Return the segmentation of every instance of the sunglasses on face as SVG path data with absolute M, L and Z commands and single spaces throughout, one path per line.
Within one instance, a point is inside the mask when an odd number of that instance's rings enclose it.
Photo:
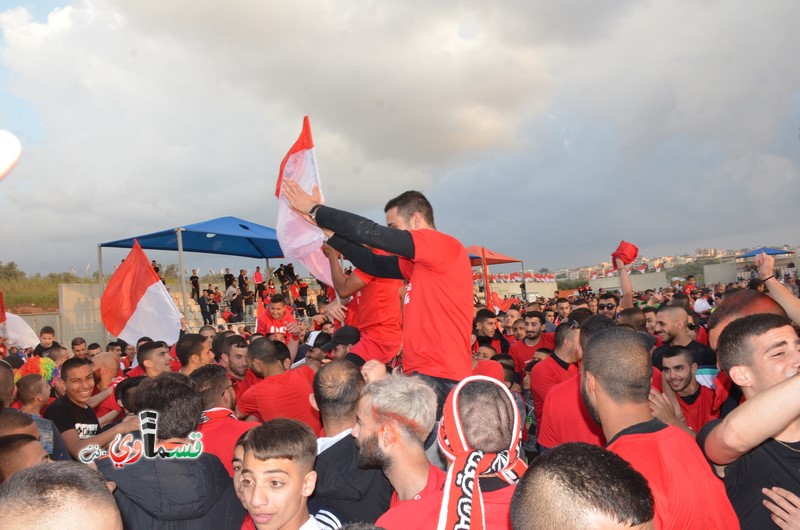
M 599 310 L 604 310 L 608 309 L 610 310 L 616 308 L 616 305 L 614 304 L 603 304 L 601 303 L 597 306 Z

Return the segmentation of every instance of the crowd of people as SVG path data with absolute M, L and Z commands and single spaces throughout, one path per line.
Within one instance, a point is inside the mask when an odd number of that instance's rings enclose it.
M 191 290 L 209 314 L 213 303 L 238 316 L 246 311 L 248 291 L 254 304 L 263 304 L 254 327 L 215 326 L 213 318 L 195 333 L 185 328 L 174 345 L 143 336 L 135 345 L 116 340 L 103 347 L 78 337 L 61 347 L 52 328 L 41 329 L 41 344 L 31 351 L 9 351 L 0 365 L 0 528 L 70 528 L 79 517 L 83 528 L 402 529 L 586 529 L 590 528 L 757 529 L 800 527 L 800 345 L 795 324 L 800 322 L 800 301 L 765 254 L 755 259 L 759 284 L 698 285 L 694 278 L 674 288 L 633 292 L 627 273 L 620 274 L 621 292 L 581 292 L 576 296 L 520 302 L 502 310 L 476 303 L 469 257 L 461 242 L 436 229 L 432 206 L 420 192 L 407 192 L 387 202 L 385 225 L 325 205 L 290 181 L 282 188 L 295 211 L 329 235 L 322 252 L 328 257 L 337 301 L 316 300 L 313 318 L 303 318 L 310 303 L 290 265 L 275 270 L 278 288 L 257 269 L 252 277 L 225 272 L 223 288 L 201 289 L 195 270 Z M 351 271 L 341 268 L 340 254 L 355 266 Z
M 238 277 L 231 273 L 230 268 L 226 268 L 222 276 L 223 287 L 209 283 L 206 288 L 201 288 L 197 269 L 193 269 L 189 280 L 191 288 L 191 298 L 195 300 L 199 306 L 203 325 L 215 325 L 220 317 L 227 323 L 252 322 L 256 317 L 258 304 L 268 304 L 271 297 L 280 294 L 294 310 L 298 317 L 312 317 L 318 314 L 317 305 L 325 295 L 323 288 L 318 292 L 309 288 L 309 284 L 295 273 L 292 263 L 280 265 L 273 273 L 274 279 L 265 277 L 258 265 L 251 277 L 246 269 L 240 269 Z M 278 281 L 277 287 L 274 280 Z

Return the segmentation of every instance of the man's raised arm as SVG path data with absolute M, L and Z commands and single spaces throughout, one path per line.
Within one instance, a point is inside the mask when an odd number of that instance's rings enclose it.
M 365 245 L 383 250 L 403 257 L 414 258 L 414 246 L 413 239 L 408 231 L 383 226 L 361 216 L 344 211 L 322 205 L 319 196 L 319 191 L 315 188 L 314 196 L 307 194 L 297 183 L 286 180 L 283 185 L 283 193 L 294 210 L 305 217 L 309 222 L 317 224 L 321 228 L 334 232 L 339 238 L 358 245 Z M 332 244 L 330 245 L 341 252 L 352 262 L 367 273 L 372 274 L 353 261 L 347 251 Z
M 735 409 L 710 431 L 704 441 L 704 451 L 709 460 L 718 465 L 727 465 L 768 439 L 783 431 L 789 424 L 800 416 L 800 401 L 796 398 L 800 390 L 800 376 L 795 376 L 775 385 L 745 401 Z

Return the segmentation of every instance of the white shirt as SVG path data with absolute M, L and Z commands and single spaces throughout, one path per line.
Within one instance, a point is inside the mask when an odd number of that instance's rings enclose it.
M 310 516 L 308 520 L 300 527 L 300 530 L 321 530 L 321 528 L 313 516 Z
M 317 453 L 318 455 L 345 437 L 351 435 L 352 429 L 346 429 L 340 433 L 335 436 L 331 437 L 321 437 L 317 439 L 318 452 Z

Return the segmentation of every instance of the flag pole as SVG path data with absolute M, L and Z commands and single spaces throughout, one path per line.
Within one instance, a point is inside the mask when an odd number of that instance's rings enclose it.
M 486 262 L 486 256 L 485 247 L 481 247 L 481 260 L 484 282 L 484 292 L 485 296 L 486 306 L 494 312 L 494 308 L 488 279 L 488 268 Z
M 101 291 L 105 290 L 104 289 L 105 285 L 103 274 L 102 251 L 102 246 L 98 243 L 98 270 L 99 278 L 101 286 Z
M 102 252 L 102 245 L 98 243 L 98 272 L 100 283 L 100 297 L 104 293 L 105 285 L 103 273 Z M 103 325 L 104 342 L 106 345 L 109 341 L 109 335 L 108 330 L 104 324 L 101 318 L 101 322 Z
M 179 257 L 180 279 L 180 285 L 183 303 L 183 317 L 188 321 L 188 305 L 186 293 L 183 250 L 182 235 L 184 228 L 176 228 Z

